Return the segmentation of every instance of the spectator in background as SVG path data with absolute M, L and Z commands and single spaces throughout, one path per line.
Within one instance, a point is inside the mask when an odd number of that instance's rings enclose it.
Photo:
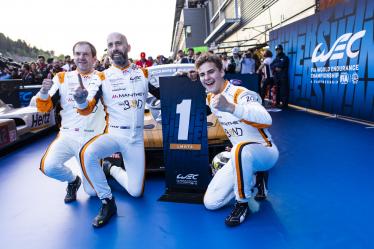
M 12 79 L 10 78 L 12 78 L 11 73 L 8 67 L 4 66 L 5 67 L 0 68 L 0 80 Z
M 139 59 L 136 63 L 136 65 L 141 68 L 146 68 L 152 66 L 152 63 L 146 59 L 146 55 L 145 52 L 141 52 L 140 55 L 140 61 Z
M 102 60 L 102 64 L 105 69 L 108 69 L 111 65 L 110 57 L 107 55 L 105 56 L 104 56 Z
M 223 68 L 226 74 L 228 71 L 228 67 L 230 62 L 227 55 L 227 52 L 223 52 L 221 55 L 221 59 L 223 67 Z
M 241 74 L 254 74 L 255 72 L 255 61 L 253 58 L 253 51 L 249 49 L 247 51 L 241 60 Z
M 200 51 L 199 51 L 195 53 L 195 61 L 200 57 L 201 53 Z
M 37 66 L 38 70 L 40 70 L 44 68 L 46 68 L 45 59 L 45 57 L 41 55 L 39 55 L 38 58 L 37 62 Z
M 51 65 L 52 65 L 52 66 L 50 70 L 50 72 L 49 72 L 51 77 L 49 78 L 53 78 L 58 73 L 63 71 L 62 66 L 60 61 L 55 59 L 55 61 L 54 59 Z
M 25 63 L 26 64 L 23 64 L 21 72 L 22 81 L 25 83 L 28 83 L 33 84 L 35 80 L 34 76 L 32 72 L 29 64 Z
M 277 100 L 276 100 L 278 107 L 283 108 L 288 108 L 289 90 L 288 70 L 289 68 L 289 58 L 287 57 L 283 51 L 283 46 L 281 45 L 277 45 L 275 49 L 276 51 L 276 57 L 272 63 L 271 64 L 271 69 L 273 70 L 274 76 L 274 82 L 276 86 L 278 91 L 277 94 Z
M 194 63 L 195 62 L 194 55 L 194 50 L 193 48 L 189 48 L 188 51 L 188 55 L 187 57 L 183 57 L 180 61 L 181 65 L 182 64 Z
M 153 57 L 152 56 L 148 56 L 147 60 L 150 62 L 150 66 L 152 66 L 154 63 Z
M 154 63 L 154 65 L 158 65 L 169 64 L 169 59 L 168 59 L 162 55 L 158 55 Z
M 104 71 L 105 69 L 102 65 L 100 61 L 96 59 L 95 63 L 94 64 L 94 69 L 100 72 Z
M 184 52 L 182 51 L 184 50 L 179 50 L 177 54 L 177 58 L 176 63 L 179 63 L 180 64 L 185 56 Z
M 45 57 L 39 54 L 37 62 L 37 66 L 38 78 L 42 80 L 42 79 L 47 78 L 49 71 L 45 62 Z
M 273 60 L 272 59 L 273 54 L 272 53 L 268 48 L 264 53 L 264 59 L 262 63 L 259 67 L 257 71 L 257 73 L 262 75 L 262 78 L 260 91 L 260 95 L 262 99 L 264 104 L 265 104 L 265 98 L 267 91 L 268 88 L 270 88 L 269 95 L 269 99 L 272 100 L 275 95 L 274 96 L 275 90 L 272 88 L 275 88 L 273 78 L 273 74 L 270 66 Z M 272 101 L 272 105 L 275 105 L 276 103 Z
M 65 64 L 62 67 L 63 71 L 68 72 L 68 71 L 72 71 L 72 66 L 71 57 L 68 55 L 65 56 L 65 62 L 64 60 Z
M 232 57 L 230 58 L 230 62 L 228 68 L 228 73 L 240 73 L 241 71 L 241 60 L 239 52 L 239 48 L 238 47 L 234 47 L 232 50 Z
M 31 62 L 30 65 L 30 69 L 31 71 L 34 75 L 34 77 L 37 73 L 37 66 L 35 62 Z
M 164 64 L 162 57 L 164 57 L 162 55 L 158 55 L 156 58 L 155 63 L 154 61 L 154 65 L 160 65 Z
M 21 74 L 18 67 L 15 66 L 14 65 L 10 71 L 11 73 L 11 78 L 14 79 L 19 79 L 23 78 L 21 76 Z

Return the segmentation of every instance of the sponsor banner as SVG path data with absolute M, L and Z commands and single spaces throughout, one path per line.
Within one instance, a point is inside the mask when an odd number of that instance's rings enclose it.
M 291 24 L 270 32 L 270 47 L 274 48 L 277 44 L 283 44 L 285 54 L 290 57 L 290 67 L 289 71 L 290 85 L 290 103 L 296 105 L 321 111 L 370 121 L 374 121 L 374 57 L 371 53 L 374 49 L 373 31 L 374 21 L 374 1 L 368 0 L 352 0 L 335 6 Z
M 166 193 L 176 192 L 185 194 L 190 192 L 195 193 L 200 193 L 200 202 L 211 178 L 208 157 L 207 129 L 205 92 L 200 82 L 192 82 L 186 77 L 164 77 L 160 79 L 163 141 L 165 168 Z M 184 202 L 183 198 L 179 201 Z
M 257 74 L 226 74 L 225 77 L 225 79 L 229 80 L 230 82 L 231 83 L 235 85 L 242 86 L 252 91 L 257 92 L 259 87 L 258 76 Z
M 40 90 L 40 86 L 29 86 L 31 87 L 19 89 L 18 94 L 19 92 L 19 99 L 20 105 L 21 107 L 25 107 L 29 105 L 32 97 L 36 95 L 39 91 Z

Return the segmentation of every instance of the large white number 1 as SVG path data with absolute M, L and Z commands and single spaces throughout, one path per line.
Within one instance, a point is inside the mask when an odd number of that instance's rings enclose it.
M 191 106 L 191 99 L 184 99 L 181 103 L 177 105 L 176 112 L 178 114 L 180 114 L 179 125 L 178 136 L 178 140 L 188 140 L 188 135 L 189 125 Z

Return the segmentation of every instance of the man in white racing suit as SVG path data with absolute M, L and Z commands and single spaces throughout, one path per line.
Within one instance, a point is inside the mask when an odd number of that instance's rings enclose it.
M 233 146 L 231 153 L 231 158 L 215 175 L 209 185 L 204 197 L 204 204 L 207 209 L 214 210 L 219 208 L 225 205 L 235 197 L 236 201 L 234 208 L 231 213 L 225 220 L 225 224 L 229 226 L 236 226 L 243 222 L 249 213 L 248 202 L 253 195 L 252 189 L 255 183 L 254 174 L 258 171 L 262 171 L 267 170 L 274 166 L 278 158 L 279 153 L 267 129 L 272 124 L 272 120 L 269 114 L 261 104 L 261 99 L 258 94 L 243 87 L 233 85 L 224 79 L 224 72 L 221 60 L 217 55 L 204 54 L 196 61 L 195 65 L 201 82 L 207 91 L 207 103 L 212 111 L 217 117 L 220 123 L 224 129 Z
M 99 160 L 101 158 L 107 157 L 117 152 L 121 152 L 126 170 L 126 171 L 119 167 L 114 166 L 109 169 L 110 174 L 115 177 L 120 184 L 126 189 L 131 196 L 136 197 L 141 196 L 143 192 L 145 169 L 145 156 L 143 135 L 144 117 L 144 107 L 148 92 L 149 91 L 154 95 L 159 98 L 159 91 L 153 86 L 149 84 L 147 70 L 138 68 L 136 65 L 128 63 L 128 54 L 130 47 L 125 36 L 118 33 L 111 33 L 107 39 L 108 53 L 112 60 L 114 65 L 108 69 L 104 71 L 104 78 L 100 87 L 94 86 L 88 89 L 76 89 L 75 98 L 80 114 L 87 115 L 92 111 L 97 99 L 102 96 L 107 115 L 108 124 L 104 134 L 96 136 L 86 143 L 83 147 L 80 154 L 81 165 L 85 175 L 93 185 L 99 197 L 102 201 L 102 207 L 93 222 L 93 227 L 100 227 L 107 223 L 116 212 L 114 199 L 104 174 L 100 167 Z
M 103 133 L 105 124 L 105 113 L 101 103 L 97 103 L 92 113 L 87 116 L 82 116 L 77 112 L 77 108 L 73 96 L 76 88 L 82 84 L 85 89 L 92 85 L 98 85 L 103 75 L 103 74 L 93 70 L 93 65 L 96 59 L 96 49 L 91 43 L 84 41 L 76 43 L 73 47 L 74 60 L 77 67 L 76 71 L 58 73 L 53 79 L 44 79 L 42 83 L 42 87 L 36 98 L 36 105 L 39 112 L 47 112 L 53 109 L 59 103 L 62 109 L 60 112 L 61 118 L 61 124 L 60 131 L 55 139 L 49 146 L 41 160 L 40 169 L 45 175 L 63 182 L 68 182 L 67 193 L 64 199 L 65 203 L 71 202 L 76 200 L 76 194 L 81 184 L 81 180 L 79 176 L 74 174 L 70 168 L 63 164 L 72 157 L 76 157 L 79 161 L 79 152 L 82 146 L 90 139 L 94 136 Z M 86 193 L 92 196 L 97 194 L 85 178 L 83 178 L 83 185 Z

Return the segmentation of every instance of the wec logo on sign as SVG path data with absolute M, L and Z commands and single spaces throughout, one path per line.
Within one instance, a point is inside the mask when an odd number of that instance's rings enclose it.
M 177 177 L 178 180 L 197 180 L 197 177 L 200 175 L 198 174 L 190 174 L 183 176 L 182 174 L 178 174 Z
M 358 56 L 359 52 L 359 51 L 352 52 L 352 46 L 355 41 L 365 36 L 366 30 L 362 30 L 352 35 L 352 33 L 348 33 L 344 34 L 338 38 L 328 52 L 325 55 L 325 48 L 318 56 L 317 54 L 323 43 L 319 43 L 315 48 L 312 55 L 312 61 L 313 63 L 318 62 L 325 62 L 329 59 L 331 60 L 335 60 L 342 59 L 344 55 L 344 52 L 346 52 L 347 56 L 351 58 L 354 58 Z

